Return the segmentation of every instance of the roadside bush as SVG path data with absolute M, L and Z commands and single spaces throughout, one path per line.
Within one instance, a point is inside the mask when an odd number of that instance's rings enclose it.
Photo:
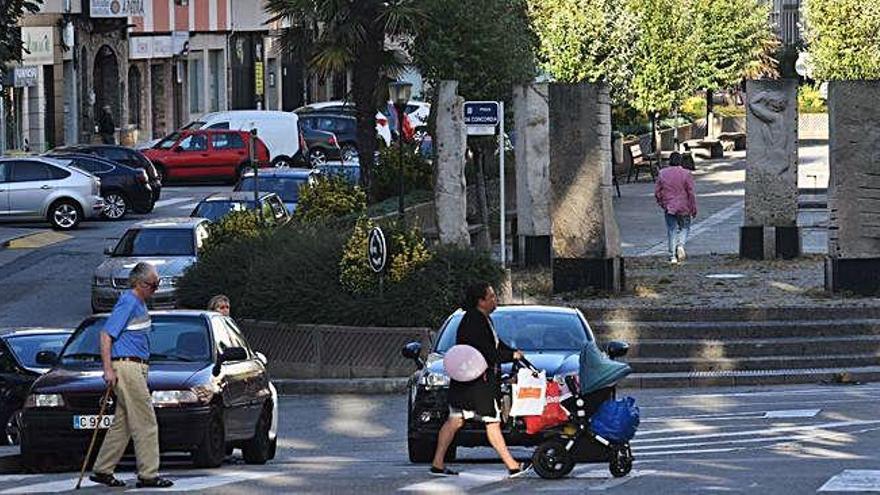
M 321 177 L 312 183 L 305 185 L 300 189 L 297 207 L 293 218 L 300 223 L 318 223 L 347 216 L 360 214 L 366 210 L 366 196 L 363 190 L 358 186 L 350 184 L 344 177 L 338 175 L 327 177 Z
M 223 245 L 246 239 L 251 239 L 261 237 L 272 229 L 265 223 L 260 221 L 258 214 L 252 210 L 247 211 L 237 211 L 226 215 L 217 222 L 211 223 L 208 228 L 209 230 L 209 236 L 205 241 L 203 248 L 205 253 L 212 251 Z
M 746 115 L 745 108 L 744 106 L 734 105 L 727 104 L 729 105 L 719 105 L 713 107 L 713 111 L 714 115 L 722 117 L 741 117 Z
M 799 112 L 804 114 L 823 113 L 827 113 L 827 107 L 825 101 L 822 97 L 818 87 L 807 85 L 799 86 L 798 95 L 798 100 Z
M 681 106 L 680 112 L 694 121 L 706 118 L 706 98 L 703 96 L 696 95 L 685 99 Z
M 372 172 L 372 181 L 371 185 L 374 201 L 379 202 L 391 197 L 398 196 L 399 189 L 400 163 L 399 159 L 400 155 L 396 142 L 393 146 L 386 147 L 380 151 L 379 158 Z M 403 160 L 404 182 L 405 191 L 410 192 L 416 190 L 433 190 L 433 169 L 430 163 L 414 150 L 413 145 L 405 144 L 403 148 Z
M 352 293 L 342 283 L 342 258 L 353 232 L 350 228 L 321 225 L 301 225 L 294 228 L 276 230 L 272 234 L 223 245 L 201 257 L 185 274 L 178 286 L 179 301 L 184 307 L 202 308 L 214 294 L 223 293 L 230 296 L 235 317 L 292 323 L 368 326 L 438 326 L 460 303 L 464 286 L 484 279 L 497 286 L 504 273 L 487 255 L 468 249 L 449 247 L 431 248 L 418 247 L 404 257 L 400 280 L 390 281 L 391 274 L 387 274 L 383 292 L 378 290 L 378 284 L 358 293 Z M 365 243 L 362 249 L 354 247 L 352 251 L 366 262 Z M 408 239 L 404 244 L 418 246 Z

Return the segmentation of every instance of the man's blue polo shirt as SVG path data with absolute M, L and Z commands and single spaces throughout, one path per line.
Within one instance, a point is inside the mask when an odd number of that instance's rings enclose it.
M 113 339 L 111 358 L 124 357 L 136 357 L 147 361 L 150 355 L 149 334 L 151 330 L 151 319 L 144 302 L 137 297 L 132 291 L 128 289 L 118 300 L 110 316 L 104 325 L 103 331 Z

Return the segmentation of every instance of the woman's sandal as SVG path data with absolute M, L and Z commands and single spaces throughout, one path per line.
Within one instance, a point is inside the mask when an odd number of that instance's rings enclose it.
M 159 477 L 149 479 L 144 479 L 138 478 L 136 485 L 137 488 L 169 488 L 174 484 L 171 480 Z
M 115 478 L 113 474 L 99 473 L 94 473 L 88 477 L 93 482 L 105 485 L 109 487 L 117 488 L 126 486 L 125 482 L 116 478 Z

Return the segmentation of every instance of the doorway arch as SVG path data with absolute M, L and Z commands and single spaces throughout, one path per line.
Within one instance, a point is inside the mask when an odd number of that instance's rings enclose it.
M 116 53 L 109 45 L 104 45 L 98 50 L 95 60 L 93 72 L 94 77 L 95 105 L 95 116 L 99 115 L 102 108 L 106 105 L 110 106 L 114 120 L 118 126 L 120 114 L 119 96 L 120 78 L 118 66 L 118 58 Z

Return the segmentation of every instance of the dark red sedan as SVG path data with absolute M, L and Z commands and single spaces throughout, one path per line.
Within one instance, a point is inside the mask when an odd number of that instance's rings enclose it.
M 195 130 L 174 132 L 143 153 L 151 160 L 164 180 L 186 180 L 193 179 L 236 180 L 246 171 L 252 168 L 249 156 L 249 148 L 252 137 L 248 132 L 231 130 Z M 259 167 L 270 167 L 270 155 L 267 147 L 260 138 L 256 138 L 255 159 Z

